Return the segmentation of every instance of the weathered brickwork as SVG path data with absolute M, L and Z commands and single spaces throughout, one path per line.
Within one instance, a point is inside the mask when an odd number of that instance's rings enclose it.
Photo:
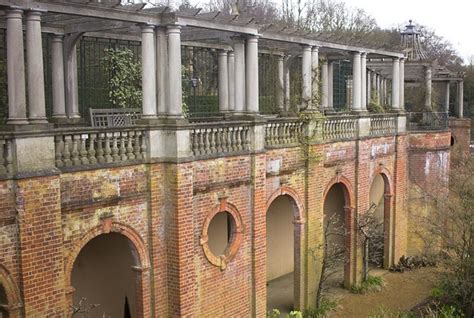
M 434 201 L 441 199 L 447 195 L 447 188 L 449 177 L 451 133 L 447 132 L 431 133 L 416 133 L 409 136 L 408 160 L 409 172 L 408 210 L 407 225 L 408 234 L 407 247 L 407 253 L 412 255 L 420 253 L 429 252 L 428 242 L 423 240 L 426 229 L 423 225 L 426 224 L 426 218 L 430 210 L 436 208 Z
M 120 233 L 128 238 L 134 255 L 137 286 L 136 297 L 136 316 L 141 317 L 194 316 L 263 317 L 266 310 L 266 212 L 271 203 L 281 195 L 288 196 L 294 207 L 295 245 L 295 307 L 302 308 L 313 305 L 321 258 L 319 246 L 322 242 L 323 210 L 327 193 L 333 184 L 342 184 L 344 190 L 347 234 L 346 285 L 356 284 L 360 279 L 362 253 L 355 227 L 355 216 L 367 211 L 370 205 L 370 188 L 376 175 L 381 174 L 385 180 L 384 205 L 387 210 L 388 238 L 387 266 L 397 261 L 415 240 L 410 235 L 413 208 L 408 197 L 408 188 L 413 189 L 417 183 L 427 184 L 445 179 L 448 173 L 450 132 L 403 135 L 309 145 L 304 152 L 301 147 L 275 148 L 261 153 L 178 163 L 155 163 L 63 173 L 50 176 L 0 181 L 0 281 L 3 286 L 16 286 L 23 303 L 17 315 L 26 317 L 65 316 L 75 291 L 70 280 L 74 262 L 82 248 L 95 237 L 112 232 Z M 232 207 L 242 221 L 241 238 L 235 254 L 222 266 L 213 265 L 204 252 L 203 226 L 210 216 L 224 206 Z M 7 287 L 10 295 L 15 293 L 15 287 Z

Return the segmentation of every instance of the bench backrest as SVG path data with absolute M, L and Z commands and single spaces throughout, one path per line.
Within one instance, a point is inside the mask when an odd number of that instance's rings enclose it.
M 118 127 L 131 126 L 135 125 L 136 121 L 141 118 L 141 109 L 137 108 L 123 109 L 94 109 L 90 108 L 90 117 L 91 123 L 93 127 Z

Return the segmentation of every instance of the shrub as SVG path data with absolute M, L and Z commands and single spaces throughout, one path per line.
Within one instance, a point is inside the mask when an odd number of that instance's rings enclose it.
M 379 291 L 384 287 L 385 283 L 382 277 L 376 276 L 371 276 L 369 275 L 366 281 L 363 282 L 358 285 L 355 285 L 351 287 L 351 292 L 358 294 L 363 294 L 367 292 L 374 292 Z
M 333 311 L 337 308 L 337 303 L 334 301 L 322 298 L 321 302 L 319 307 L 313 309 L 313 308 L 306 309 L 303 313 L 303 317 L 306 318 L 320 318 L 329 316 L 329 313 Z

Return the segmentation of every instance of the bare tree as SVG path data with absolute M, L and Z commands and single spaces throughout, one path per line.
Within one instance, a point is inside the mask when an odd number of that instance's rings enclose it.
M 340 244 L 335 241 L 345 236 L 345 230 L 343 225 L 341 225 L 341 220 L 334 214 L 327 220 L 326 220 L 323 226 L 323 242 L 310 252 L 315 261 L 318 261 L 318 255 L 322 254 L 321 270 L 320 273 L 318 287 L 316 295 L 316 307 L 319 308 L 323 299 L 329 288 L 328 284 L 328 280 L 340 271 L 341 263 L 344 264 L 346 250 L 344 244 Z
M 84 297 L 82 297 L 79 302 L 77 306 L 71 305 L 72 312 L 71 317 L 72 318 L 76 317 L 85 318 L 89 317 L 89 315 L 93 309 L 98 307 L 101 305 L 97 304 L 91 304 L 87 305 L 87 299 Z

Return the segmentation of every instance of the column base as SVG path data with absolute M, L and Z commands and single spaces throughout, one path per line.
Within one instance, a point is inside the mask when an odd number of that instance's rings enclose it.
M 44 123 L 40 124 L 27 124 L 29 125 L 21 124 L 8 124 L 0 126 L 0 131 L 20 132 L 33 131 L 41 131 L 50 130 L 54 128 L 54 125 L 50 123 Z
M 29 122 L 32 124 L 47 124 L 49 123 L 46 117 L 39 117 L 37 118 L 29 118 Z
M 10 118 L 7 120 L 7 124 L 10 125 L 28 125 L 29 123 L 27 118 Z

